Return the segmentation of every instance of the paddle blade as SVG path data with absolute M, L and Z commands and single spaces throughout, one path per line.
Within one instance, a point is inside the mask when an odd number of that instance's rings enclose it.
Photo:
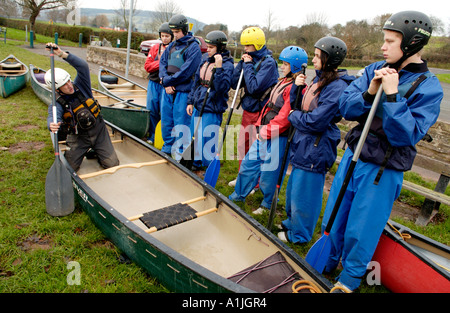
M 204 180 L 207 183 L 213 187 L 216 185 L 220 171 L 220 161 L 218 156 L 216 156 L 209 165 L 205 173 Z
M 162 137 L 161 125 L 161 121 L 159 121 L 155 129 L 154 142 L 154 147 L 160 150 L 162 149 L 164 142 L 164 141 Z
M 73 191 L 71 175 L 65 166 L 61 162 L 59 158 L 56 158 L 46 177 L 45 190 L 46 207 L 47 213 L 53 216 L 66 216 L 74 211 L 74 191 Z
M 193 148 L 194 142 L 194 138 L 189 145 L 183 152 L 180 159 L 179 163 L 188 169 L 191 170 L 193 164 L 194 154 L 194 146 Z
M 331 241 L 328 236 L 324 234 L 310 249 L 307 254 L 305 260 L 315 269 L 320 273 L 322 273 L 325 267 L 327 261 L 329 257 L 331 250 Z

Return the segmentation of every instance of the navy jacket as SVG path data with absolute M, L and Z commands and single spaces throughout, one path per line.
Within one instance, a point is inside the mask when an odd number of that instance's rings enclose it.
M 230 88 L 232 76 L 234 68 L 234 61 L 228 50 L 221 54 L 223 59 L 222 68 L 215 68 L 215 72 L 212 79 L 213 81 L 213 85 L 211 89 L 204 109 L 204 113 L 223 113 L 228 107 L 227 100 L 228 102 L 228 92 Z M 215 61 L 214 57 L 209 58 L 206 53 L 195 75 L 194 86 L 189 94 L 187 103 L 194 105 L 196 109 L 200 111 L 208 88 L 200 84 L 200 70 L 205 62 L 213 63 Z
M 176 91 L 189 93 L 193 85 L 193 77 L 201 61 L 202 56 L 199 44 L 196 41 L 191 32 L 190 32 L 180 39 L 170 43 L 163 53 L 160 60 L 159 76 L 162 80 L 163 87 L 167 87 L 171 86 L 175 87 Z M 185 61 L 180 70 L 176 73 L 172 75 L 168 75 L 167 69 L 169 53 L 174 45 L 176 50 L 180 50 L 188 46 L 183 55 Z
M 252 57 L 254 61 L 245 63 L 241 60 L 235 68 L 233 75 L 232 88 L 236 90 L 241 70 L 244 69 L 244 74 L 242 86 L 244 86 L 246 92 L 241 100 L 241 105 L 244 110 L 251 112 L 257 112 L 261 110 L 267 101 L 269 94 L 263 99 L 261 98 L 266 90 L 276 84 L 279 76 L 277 63 L 273 58 L 271 53 L 265 45 L 263 48 L 257 51 L 248 53 Z
M 339 70 L 339 79 L 332 82 L 323 88 L 318 96 L 318 106 L 312 112 L 304 112 L 297 110 L 293 112 L 289 115 L 288 119 L 295 128 L 296 132 L 291 142 L 290 151 L 290 161 L 294 167 L 313 172 L 322 173 L 326 173 L 334 163 L 337 156 L 337 146 L 340 140 L 340 129 L 335 125 L 336 118 L 340 116 L 339 107 L 339 99 L 342 93 L 355 78 L 354 76 L 348 76 L 346 70 Z M 315 83 L 320 79 L 321 71 L 316 71 L 316 76 L 311 84 Z M 295 84 L 291 91 L 291 95 L 296 95 L 296 91 L 298 87 Z M 300 104 L 303 99 L 299 99 Z
M 440 110 L 440 104 L 443 97 L 443 90 L 436 76 L 431 75 L 422 82 L 407 99 L 400 93 L 401 87 L 412 83 L 421 75 L 429 72 L 426 62 L 418 64 L 409 64 L 399 72 L 399 92 L 396 96 L 395 102 L 389 102 L 383 95 L 377 108 L 377 113 L 371 125 L 371 129 L 360 154 L 360 159 L 365 162 L 369 162 L 379 165 L 383 164 L 389 145 L 393 149 L 386 165 L 387 168 L 403 171 L 409 170 L 412 166 L 416 153 L 415 145 L 424 137 L 428 130 L 437 120 Z M 340 99 L 340 110 L 345 120 L 358 121 L 363 124 L 372 105 L 371 101 L 364 95 L 367 90 L 374 75 L 374 70 L 379 69 L 384 65 L 385 61 L 380 61 L 366 67 L 363 76 L 349 86 Z M 347 141 L 350 149 L 354 152 L 361 133 L 362 125 L 358 125 L 347 134 Z

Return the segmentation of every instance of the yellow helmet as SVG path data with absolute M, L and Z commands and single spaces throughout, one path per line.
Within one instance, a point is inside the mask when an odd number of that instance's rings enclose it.
M 258 27 L 249 27 L 244 30 L 241 35 L 240 40 L 242 45 L 254 45 L 256 50 L 260 50 L 266 43 L 265 36 L 264 32 Z

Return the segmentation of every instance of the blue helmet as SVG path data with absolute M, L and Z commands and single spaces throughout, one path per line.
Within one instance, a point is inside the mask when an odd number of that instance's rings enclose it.
M 290 64 L 291 70 L 294 74 L 298 72 L 302 69 L 302 65 L 306 65 L 308 61 L 308 57 L 306 51 L 303 49 L 299 47 L 295 46 L 287 46 L 281 53 L 279 59 L 286 62 Z

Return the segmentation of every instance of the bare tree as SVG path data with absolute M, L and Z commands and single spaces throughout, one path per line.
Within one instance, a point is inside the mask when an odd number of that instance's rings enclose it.
M 264 24 L 265 24 L 264 28 L 265 34 L 267 38 L 268 39 L 272 37 L 272 32 L 273 32 L 276 20 L 276 18 L 273 11 L 269 8 L 267 15 L 266 15 Z
M 54 9 L 67 6 L 68 0 L 15 0 L 16 3 L 23 8 L 23 10 L 27 16 L 29 16 L 30 25 L 30 29 L 34 31 L 35 22 L 41 11 Z
M 5 16 L 8 18 L 14 17 L 18 15 L 17 4 L 12 0 L 1 0 L 0 3 L 0 16 Z
M 164 23 L 169 21 L 171 17 L 177 14 L 182 14 L 182 10 L 174 1 L 170 0 L 165 0 L 167 1 L 159 1 L 154 9 L 154 12 L 152 17 L 153 19 L 153 23 L 159 28 L 160 25 Z
M 121 26 L 125 28 L 128 28 L 129 22 L 129 15 L 130 1 L 133 1 L 132 20 L 133 22 L 134 17 L 140 13 L 140 10 L 137 9 L 137 0 L 120 0 L 120 8 L 119 8 L 115 10 L 115 14 L 120 17 L 121 23 L 120 27 Z

